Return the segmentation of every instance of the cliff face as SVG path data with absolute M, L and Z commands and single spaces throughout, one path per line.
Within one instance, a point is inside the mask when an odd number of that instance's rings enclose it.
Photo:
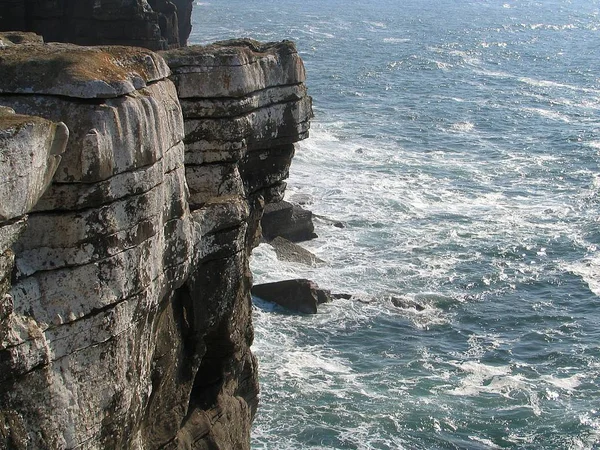
M 256 409 L 258 390 L 256 364 L 249 348 L 253 338 L 248 257 L 259 236 L 259 221 L 264 203 L 281 198 L 295 142 L 307 136 L 311 107 L 304 86 L 304 69 L 292 43 L 264 44 L 243 40 L 163 53 L 174 74 L 159 54 L 125 47 L 79 47 L 67 44 L 8 45 L 0 50 L 0 103 L 15 110 L 0 109 L 0 411 L 0 448 L 150 448 L 249 448 L 249 428 Z
M 138 46 L 156 50 L 185 46 L 191 30 L 190 16 L 193 0 L 55 0 L 49 1 L 27 0 L 0 0 L 0 30 L 23 31 L 34 32 L 44 37 L 45 42 L 68 42 L 83 45 L 98 45 L 102 44 Z

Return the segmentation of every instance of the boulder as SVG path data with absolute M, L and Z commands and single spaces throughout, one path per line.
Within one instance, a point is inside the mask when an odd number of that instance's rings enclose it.
M 329 292 L 319 288 L 317 284 L 307 279 L 294 279 L 276 282 L 256 285 L 251 288 L 252 295 L 277 304 L 293 311 L 309 314 L 317 314 L 317 305 L 331 300 L 331 296 Z
M 309 251 L 296 244 L 293 243 L 279 236 L 273 239 L 270 244 L 274 249 L 279 260 L 299 263 L 311 266 L 315 266 L 319 264 L 324 264 L 325 262 Z
M 261 222 L 263 236 L 268 242 L 279 236 L 284 238 L 292 242 L 299 242 L 308 240 L 318 237 L 314 232 L 314 225 L 312 221 L 312 212 L 301 207 L 285 201 L 266 205 Z

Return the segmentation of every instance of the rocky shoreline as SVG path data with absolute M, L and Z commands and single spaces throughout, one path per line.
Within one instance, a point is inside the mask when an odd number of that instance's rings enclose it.
M 83 47 L 71 44 L 43 43 L 33 30 L 50 40 L 69 41 L 70 35 L 57 33 L 55 21 L 64 16 L 47 10 L 24 11 L 22 31 L 0 33 L 0 273 L 0 448 L 58 449 L 69 448 L 177 449 L 249 448 L 250 427 L 258 402 L 257 366 L 250 349 L 253 338 L 248 257 L 261 236 L 260 220 L 266 203 L 281 201 L 296 141 L 307 138 L 312 104 L 306 91 L 303 65 L 292 42 L 262 43 L 246 39 L 177 49 L 185 39 L 170 40 L 190 16 L 177 3 L 136 1 L 107 3 L 98 11 L 90 0 L 63 6 L 73 24 L 96 24 L 112 16 L 117 22 L 143 16 L 151 38 L 145 49 L 122 46 Z M 96 44 L 142 42 L 139 26 L 121 41 L 96 29 L 94 43 L 91 28 L 81 43 Z M 25 2 L 9 1 L 11 14 L 19 15 Z

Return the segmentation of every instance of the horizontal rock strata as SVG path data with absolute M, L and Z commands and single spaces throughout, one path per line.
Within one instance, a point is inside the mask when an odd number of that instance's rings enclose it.
M 125 449 L 184 448 L 249 448 L 250 425 L 257 406 L 258 387 L 255 360 L 249 348 L 253 338 L 248 257 L 260 234 L 259 222 L 265 202 L 281 198 L 295 142 L 307 136 L 311 104 L 303 85 L 305 71 L 292 43 L 266 44 L 241 41 L 163 53 L 173 72 L 172 81 L 164 58 L 151 52 L 123 47 L 79 47 L 66 44 L 29 44 L 21 48 L 13 42 L 0 48 L 0 104 L 10 108 L 0 109 L 1 172 L 0 196 L 11 199 L 0 206 L 0 448 L 121 448 Z M 187 78 L 204 71 L 210 80 L 225 76 L 232 60 L 248 62 L 230 91 L 205 89 L 203 81 L 193 92 Z M 41 149 L 33 153 L 22 151 L 25 147 Z M 190 95 L 182 98 L 182 84 Z M 212 67 L 200 62 L 212 59 Z
M 194 46 L 162 53 L 173 72 L 172 76 L 182 105 L 185 133 L 185 168 L 190 193 L 189 202 L 195 221 L 214 244 L 212 252 L 204 253 L 192 285 L 196 292 L 213 292 L 216 285 L 221 298 L 237 298 L 231 313 L 217 312 L 206 317 L 223 317 L 213 340 L 207 341 L 207 352 L 227 365 L 227 371 L 219 372 L 208 366 L 203 395 L 208 395 L 210 378 L 218 379 L 211 397 L 197 401 L 194 414 L 189 415 L 180 434 L 181 439 L 191 439 L 196 428 L 206 429 L 205 441 L 212 439 L 228 443 L 225 448 L 247 448 L 247 441 L 232 440 L 226 436 L 226 430 L 238 430 L 236 435 L 248 435 L 250 422 L 256 408 L 258 391 L 254 360 L 249 350 L 252 339 L 248 256 L 260 237 L 259 223 L 265 202 L 281 198 L 294 150 L 294 143 L 308 135 L 309 121 L 312 114 L 310 97 L 306 95 L 304 67 L 293 44 L 289 42 L 262 44 L 248 39 L 216 43 L 209 46 Z M 244 242 L 241 249 L 228 247 L 227 242 Z M 236 411 L 225 415 L 225 410 Z

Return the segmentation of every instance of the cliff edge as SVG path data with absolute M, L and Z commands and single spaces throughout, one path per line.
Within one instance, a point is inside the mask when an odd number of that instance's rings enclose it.
M 16 43 L 6 38 L 0 52 L 0 279 L 0 448 L 81 449 L 249 449 L 250 426 L 257 407 L 258 384 L 255 360 L 249 348 L 253 339 L 248 258 L 260 235 L 259 223 L 265 203 L 281 199 L 296 140 L 307 137 L 312 104 L 304 86 L 304 67 L 292 42 L 264 44 L 245 39 L 157 53 L 127 46 L 83 47 L 69 44 Z

